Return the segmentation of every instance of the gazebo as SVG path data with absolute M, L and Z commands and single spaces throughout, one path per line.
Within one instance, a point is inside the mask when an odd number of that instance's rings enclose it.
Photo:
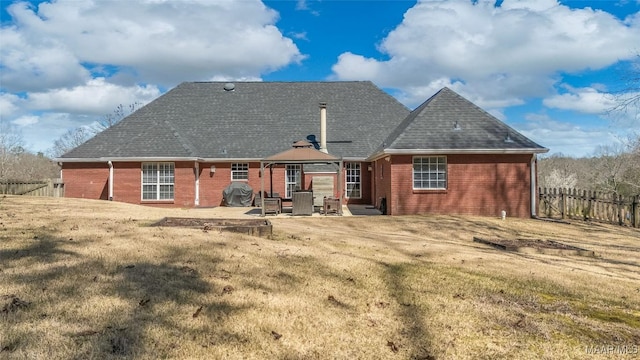
M 292 148 L 265 158 L 261 160 L 260 167 L 261 181 L 261 209 L 263 218 L 266 214 L 265 209 L 265 196 L 262 196 L 265 192 L 264 169 L 269 168 L 271 176 L 273 170 L 273 166 L 284 164 L 313 164 L 330 165 L 336 167 L 335 171 L 337 175 L 338 204 L 341 204 L 342 190 L 342 171 L 343 163 L 342 159 L 322 151 L 318 150 L 310 143 L 306 141 L 298 141 L 294 143 Z M 270 186 L 272 191 L 273 186 L 272 178 L 270 176 Z M 341 206 L 338 206 L 338 213 L 342 214 Z M 273 191 L 268 192 L 272 195 Z

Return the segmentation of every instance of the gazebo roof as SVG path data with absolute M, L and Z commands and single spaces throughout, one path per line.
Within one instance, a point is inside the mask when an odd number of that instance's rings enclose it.
M 316 150 L 311 143 L 304 141 L 299 141 L 294 143 L 292 148 L 265 158 L 261 161 L 266 162 L 274 162 L 285 163 L 289 162 L 294 163 L 302 163 L 335 162 L 341 159 L 329 154 Z

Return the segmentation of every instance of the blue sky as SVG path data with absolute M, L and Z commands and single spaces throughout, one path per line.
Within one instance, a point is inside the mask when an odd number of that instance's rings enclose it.
M 147 103 L 183 81 L 233 80 L 274 81 L 370 80 L 412 109 L 446 85 L 555 153 L 577 156 L 591 156 L 600 145 L 611 145 L 640 128 L 637 109 L 613 116 L 606 113 L 614 104 L 612 95 L 624 87 L 623 79 L 640 55 L 640 0 L 582 1 L 530 0 L 371 1 L 303 0 L 298 1 L 218 0 L 111 0 L 105 1 L 71 0 L 28 2 L 2 0 L 0 39 L 0 122 L 21 132 L 29 151 L 47 151 L 56 139 L 70 129 L 90 125 L 122 104 Z

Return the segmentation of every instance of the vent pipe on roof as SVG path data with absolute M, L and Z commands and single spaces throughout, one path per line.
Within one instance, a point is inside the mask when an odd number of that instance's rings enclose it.
M 319 103 L 320 109 L 320 148 L 319 150 L 324 153 L 328 153 L 327 149 L 326 130 L 327 125 L 326 122 L 326 102 L 321 102 Z

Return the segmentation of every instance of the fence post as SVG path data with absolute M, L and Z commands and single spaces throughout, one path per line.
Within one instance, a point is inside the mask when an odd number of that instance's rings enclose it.
M 552 188 L 554 189 L 549 189 L 549 198 L 553 199 L 555 202 L 556 198 L 556 188 Z M 549 208 L 549 211 L 547 215 L 547 217 L 553 217 L 553 208 L 552 203 L 549 203 L 548 210 Z M 554 191 L 551 191 L 552 190 Z
M 623 196 L 614 194 L 614 198 L 616 199 L 617 203 L 617 210 L 618 224 L 623 226 L 624 222 L 623 203 Z
M 538 187 L 538 196 L 539 198 L 537 204 L 538 208 L 536 213 L 540 215 L 543 214 L 543 206 L 544 198 L 543 191 L 541 187 Z
M 631 208 L 632 216 L 631 222 L 632 220 L 632 226 L 636 228 L 640 227 L 640 195 L 639 195 L 632 197 L 632 204 Z
M 584 203 L 582 211 L 583 213 L 583 217 L 585 221 L 589 219 L 589 216 L 591 204 L 591 191 L 589 191 L 583 190 L 583 195 Z
M 565 196 L 566 191 L 564 188 L 560 188 L 559 190 L 560 194 L 560 201 L 559 206 L 561 214 L 561 219 L 565 219 L 566 217 L 566 194 Z
M 64 182 L 59 178 L 53 180 L 53 197 L 64 197 Z

